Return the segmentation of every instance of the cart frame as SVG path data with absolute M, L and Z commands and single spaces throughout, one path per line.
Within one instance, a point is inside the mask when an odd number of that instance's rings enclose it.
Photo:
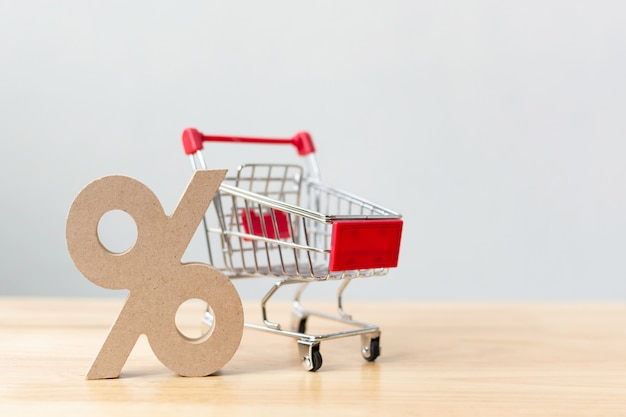
M 204 135 L 191 127 L 183 132 L 183 146 L 194 170 L 208 169 L 202 153 L 203 142 L 225 142 L 293 145 L 306 161 L 306 170 L 299 165 L 277 164 L 248 164 L 240 166 L 235 177 L 226 177 L 213 201 L 214 217 L 210 219 L 207 212 L 202 219 L 210 263 L 231 279 L 254 277 L 273 277 L 277 280 L 261 300 L 261 324 L 245 323 L 246 327 L 297 339 L 299 355 L 306 370 L 317 371 L 322 366 L 321 341 L 360 335 L 362 357 L 368 361 L 374 361 L 380 354 L 380 328 L 376 325 L 355 320 L 343 308 L 343 293 L 353 278 L 387 275 L 389 269 L 397 265 L 402 228 L 402 222 L 400 214 L 341 190 L 336 189 L 321 182 L 313 143 L 309 133 L 301 132 L 288 139 Z M 329 280 L 343 280 L 337 292 L 337 315 L 305 308 L 300 300 L 309 283 Z M 290 284 L 299 284 L 292 306 L 290 329 L 286 329 L 279 323 L 268 319 L 267 304 L 280 288 Z M 315 334 L 306 333 L 308 317 L 315 317 L 344 324 L 348 329 L 336 332 Z M 203 319 L 208 326 L 214 319 L 209 307 Z M 303 190 L 307 191 L 307 207 L 301 204 Z M 223 255 L 219 260 L 216 245 Z

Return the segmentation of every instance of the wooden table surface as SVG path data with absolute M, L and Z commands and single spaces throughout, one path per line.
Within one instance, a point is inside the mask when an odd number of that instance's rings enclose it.
M 382 356 L 373 364 L 361 359 L 358 337 L 322 342 L 323 368 L 317 373 L 304 372 L 298 358 L 295 340 L 246 329 L 239 350 L 218 375 L 201 378 L 183 378 L 175 375 L 156 360 L 144 336 L 140 338 L 118 379 L 88 381 L 83 378 L 121 308 L 123 300 L 0 298 L 0 416 L 44 415 L 48 416 L 155 415 L 200 416 L 230 415 L 265 416 L 327 415 L 352 416 L 626 416 L 626 304 L 539 304 L 523 303 L 509 304 L 355 303 L 347 305 L 356 317 L 382 326 Z M 277 303 L 271 306 L 274 316 L 282 318 L 290 305 Z M 257 317 L 256 304 L 246 304 L 246 317 Z M 196 315 L 182 314 L 183 325 Z

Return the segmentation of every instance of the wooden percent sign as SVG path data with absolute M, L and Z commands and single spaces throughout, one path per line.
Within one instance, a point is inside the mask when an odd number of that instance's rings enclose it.
M 153 192 L 140 182 L 126 176 L 109 176 L 93 181 L 79 193 L 71 207 L 66 222 L 66 239 L 69 252 L 77 268 L 87 279 L 100 286 L 111 289 L 128 289 L 130 293 L 118 317 L 87 374 L 87 379 L 117 378 L 139 336 L 145 334 L 154 353 L 165 366 L 182 376 L 205 376 L 217 372 L 232 358 L 240 343 L 243 331 L 243 309 L 238 293 L 226 276 L 211 266 L 200 263 L 182 263 L 181 258 L 225 175 L 226 170 L 206 170 L 195 172 L 173 215 L 167 216 Z M 98 224 L 103 215 L 112 210 L 123 210 L 135 220 L 138 238 L 130 250 L 122 253 L 111 252 L 103 246 L 98 236 Z M 201 299 L 210 306 L 215 318 L 212 331 L 198 338 L 190 338 L 181 333 L 174 322 L 179 305 L 190 299 Z

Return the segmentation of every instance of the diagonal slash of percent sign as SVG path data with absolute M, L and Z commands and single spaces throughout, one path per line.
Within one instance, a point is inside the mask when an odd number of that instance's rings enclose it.
M 168 217 L 153 192 L 140 182 L 126 176 L 109 176 L 94 181 L 82 190 L 72 204 L 66 221 L 66 239 L 69 252 L 76 267 L 87 279 L 100 286 L 111 289 L 128 289 L 130 293 L 102 348 L 87 373 L 87 379 L 117 378 L 139 336 L 145 334 L 154 353 L 165 366 L 182 376 L 204 376 L 216 372 L 230 360 L 239 346 L 243 330 L 243 309 L 237 291 L 227 277 L 213 267 L 199 263 L 181 263 L 182 256 L 225 175 L 226 170 L 205 170 L 195 172 L 186 190 L 172 215 Z M 132 248 L 122 253 L 113 253 L 106 249 L 99 240 L 97 230 L 99 220 L 106 212 L 117 209 L 129 213 L 137 227 L 137 239 Z M 208 303 L 213 312 L 215 319 L 211 332 L 194 340 L 182 334 L 175 325 L 175 317 L 178 307 L 188 299 L 200 299 Z

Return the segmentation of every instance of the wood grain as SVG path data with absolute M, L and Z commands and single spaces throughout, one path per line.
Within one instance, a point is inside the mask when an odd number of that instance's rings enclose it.
M 51 416 L 86 415 L 204 415 L 217 412 L 227 415 L 283 416 L 308 415 L 479 416 L 626 416 L 626 304 L 437 304 L 415 303 L 357 303 L 346 306 L 357 318 L 378 323 L 382 330 L 382 356 L 373 364 L 361 359 L 358 337 L 322 342 L 323 368 L 315 374 L 302 370 L 294 340 L 247 329 L 236 355 L 217 375 L 200 378 L 186 378 L 175 375 L 157 360 L 142 336 L 117 380 L 84 380 L 87 369 L 122 307 L 122 300 L 0 298 L 0 368 L 4 377 L 0 385 L 0 416 L 37 414 Z M 287 317 L 289 305 L 277 303 L 272 308 L 273 317 Z M 244 303 L 247 318 L 257 317 L 257 304 Z M 189 313 L 180 326 L 196 326 L 198 316 Z

